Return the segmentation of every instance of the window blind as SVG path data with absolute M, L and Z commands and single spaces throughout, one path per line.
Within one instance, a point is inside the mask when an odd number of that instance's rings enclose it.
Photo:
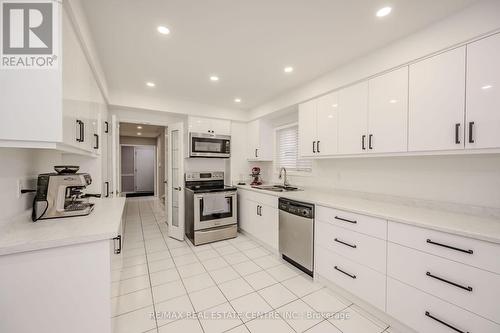
M 290 171 L 312 172 L 312 161 L 308 159 L 300 159 L 298 153 L 298 125 L 288 127 L 277 130 L 277 146 L 276 153 L 277 155 L 275 159 L 276 163 L 276 167 L 278 170 L 283 167 Z

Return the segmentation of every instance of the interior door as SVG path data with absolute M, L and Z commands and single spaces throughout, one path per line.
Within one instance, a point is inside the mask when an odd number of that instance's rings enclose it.
M 168 184 L 166 212 L 168 217 L 168 236 L 180 240 L 184 240 L 184 197 L 183 176 L 184 170 L 183 159 L 184 155 L 183 151 L 184 145 L 183 141 L 184 139 L 183 123 L 177 123 L 168 127 Z
M 154 190 L 155 159 L 155 148 L 152 146 L 135 146 L 135 156 L 134 160 L 135 162 L 135 191 L 140 192 L 153 192 Z

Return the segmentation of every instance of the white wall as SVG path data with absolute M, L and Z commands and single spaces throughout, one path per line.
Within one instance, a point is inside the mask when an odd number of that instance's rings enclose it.
M 375 52 L 355 60 L 302 86 L 287 92 L 250 111 L 250 119 L 255 119 L 302 102 L 365 79 L 377 74 L 400 66 L 473 39 L 500 29 L 500 0 L 489 0 L 480 2 L 441 21 Z

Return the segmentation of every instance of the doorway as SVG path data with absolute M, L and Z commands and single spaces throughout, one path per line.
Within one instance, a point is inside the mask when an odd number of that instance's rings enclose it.
M 146 196 L 158 196 L 164 203 L 165 193 L 166 172 L 165 167 L 167 154 L 165 152 L 166 147 L 165 142 L 165 126 L 160 126 L 136 123 L 120 122 L 119 129 L 120 134 L 119 139 L 120 180 L 120 192 L 127 197 Z

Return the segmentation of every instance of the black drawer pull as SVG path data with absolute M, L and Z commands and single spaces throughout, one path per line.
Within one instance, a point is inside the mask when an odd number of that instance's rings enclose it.
M 473 136 L 473 132 L 474 122 L 469 122 L 469 143 L 475 143 Z
M 471 254 L 473 254 L 473 250 L 466 250 L 451 246 L 435 242 L 429 239 L 426 240 L 427 243 L 443 247 L 450 249 L 452 249 L 461 252 Z
M 455 331 L 455 332 L 464 333 L 471 333 L 468 331 L 464 331 L 457 328 L 443 321 L 432 315 L 431 315 L 429 311 L 426 311 L 425 314 L 428 317 L 449 328 Z
M 105 126 L 104 133 L 109 133 L 109 124 L 106 120 L 104 123 Z
M 351 220 L 343 218 L 337 216 L 333 217 L 338 220 L 350 223 L 357 224 L 357 221 L 355 220 Z
M 347 246 L 353 248 L 357 248 L 357 245 L 351 244 L 348 243 L 343 241 L 336 238 L 335 237 L 334 241 Z
M 356 279 L 356 275 L 351 275 L 353 274 L 348 273 L 345 271 L 339 268 L 337 267 L 339 266 L 334 266 L 334 269 L 348 276 L 353 279 Z
M 434 275 L 429 272 L 425 272 L 427 276 L 443 282 L 457 287 L 465 290 L 471 292 L 473 291 L 473 288 L 469 286 L 466 287 L 461 285 L 447 280 Z

